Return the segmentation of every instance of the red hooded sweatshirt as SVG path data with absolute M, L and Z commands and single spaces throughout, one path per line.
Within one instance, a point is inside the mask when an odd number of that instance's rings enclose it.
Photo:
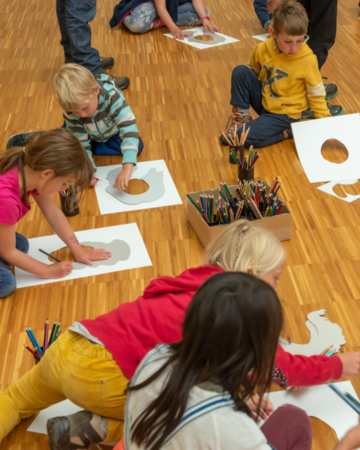
M 142 295 L 135 301 L 122 304 L 117 308 L 93 320 L 85 320 L 80 323 L 93 335 L 100 340 L 109 351 L 127 378 L 131 379 L 139 363 L 152 348 L 161 343 L 170 343 L 180 341 L 182 337 L 181 328 L 186 309 L 196 291 L 207 279 L 216 274 L 224 271 L 220 268 L 211 266 L 199 266 L 185 271 L 177 277 L 165 276 L 152 280 Z M 343 370 L 342 363 L 339 357 L 314 356 L 310 357 L 292 355 L 284 351 L 279 344 L 276 356 L 273 380 L 282 387 L 291 386 L 308 386 L 325 383 L 330 380 L 336 380 L 340 378 Z

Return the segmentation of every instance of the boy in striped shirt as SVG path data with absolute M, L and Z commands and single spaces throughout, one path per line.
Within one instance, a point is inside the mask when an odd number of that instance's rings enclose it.
M 56 98 L 63 110 L 66 128 L 78 137 L 91 158 L 91 153 L 107 155 L 123 155 L 122 170 L 116 179 L 114 187 L 120 190 L 126 190 L 133 168 L 137 161 L 137 155 L 141 153 L 143 146 L 136 124 L 136 119 L 122 93 L 115 85 L 111 76 L 103 73 L 95 77 L 88 69 L 76 64 L 64 64 L 54 78 L 54 86 Z

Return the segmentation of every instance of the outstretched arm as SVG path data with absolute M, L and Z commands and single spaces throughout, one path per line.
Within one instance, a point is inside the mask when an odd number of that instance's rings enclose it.
M 92 261 L 108 259 L 111 255 L 111 253 L 102 249 L 97 249 L 89 250 L 85 249 L 81 246 L 64 214 L 56 205 L 50 195 L 46 195 L 42 196 L 34 196 L 35 200 L 51 227 L 64 243 L 69 247 L 77 261 L 92 265 Z

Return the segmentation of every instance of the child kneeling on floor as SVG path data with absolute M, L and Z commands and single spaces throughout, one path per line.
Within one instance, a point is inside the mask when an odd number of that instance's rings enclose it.
M 132 33 L 142 34 L 160 27 L 167 26 L 175 39 L 184 39 L 188 34 L 177 27 L 181 26 L 190 26 L 203 25 L 206 33 L 206 31 L 217 32 L 219 27 L 211 23 L 208 10 L 204 7 L 203 0 L 151 0 L 144 3 L 143 0 L 123 0 L 114 8 L 114 14 L 110 22 L 111 28 L 117 28 L 123 23 Z
M 283 0 L 279 7 L 275 9 L 273 16 L 273 28 L 271 32 L 272 37 L 264 42 L 259 43 L 255 48 L 247 66 L 238 66 L 233 70 L 231 84 L 231 95 L 232 115 L 229 120 L 225 134 L 232 134 L 237 126 L 237 134 L 241 134 L 244 124 L 250 123 L 250 130 L 245 143 L 246 148 L 252 145 L 258 147 L 266 147 L 282 141 L 287 138 L 292 138 L 291 124 L 300 121 L 302 112 L 308 108 L 307 97 L 316 118 L 324 118 L 343 114 L 342 106 L 327 105 L 325 99 L 325 90 L 316 57 L 306 43 L 307 37 L 308 18 L 304 7 L 296 2 Z M 250 112 L 250 105 L 259 116 L 253 122 Z M 220 140 L 221 144 L 228 145 L 225 137 L 221 135 Z
M 141 153 L 144 147 L 136 125 L 136 119 L 121 91 L 115 85 L 110 75 L 103 73 L 95 78 L 89 70 L 77 64 L 67 64 L 62 66 L 54 78 L 55 95 L 64 112 L 64 116 L 66 128 L 78 137 L 88 154 L 103 155 L 123 155 L 122 170 L 116 179 L 114 187 L 120 190 L 126 190 L 132 171 L 133 166 L 137 164 L 137 155 Z

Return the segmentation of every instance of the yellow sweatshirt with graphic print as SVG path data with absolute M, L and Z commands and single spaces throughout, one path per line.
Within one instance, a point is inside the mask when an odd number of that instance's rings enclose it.
M 310 106 L 314 113 L 316 118 L 332 117 L 325 102 L 325 88 L 318 67 L 317 58 L 304 40 L 298 52 L 290 57 L 279 50 L 274 39 L 270 38 L 256 46 L 249 61 L 248 66 L 255 74 L 262 83 L 262 105 L 268 112 L 276 114 L 285 114 L 294 119 L 299 119 L 303 110 L 308 109 L 307 99 L 309 100 Z

